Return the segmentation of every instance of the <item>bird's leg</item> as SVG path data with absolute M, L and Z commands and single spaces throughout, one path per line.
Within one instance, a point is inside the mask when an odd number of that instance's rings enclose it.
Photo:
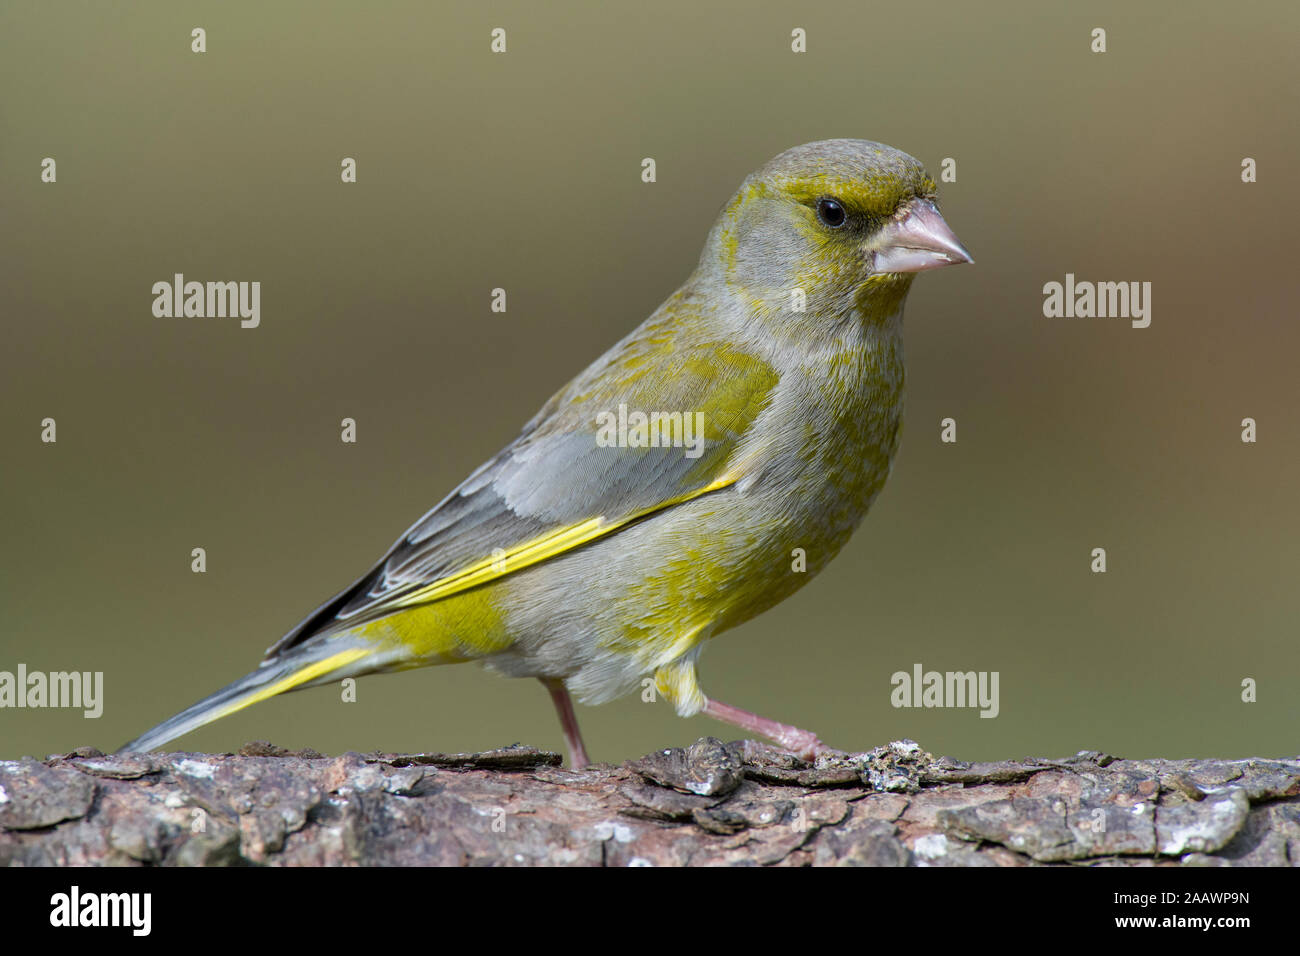
M 701 713 L 770 739 L 783 749 L 805 760 L 811 760 L 821 753 L 835 752 L 823 743 L 814 733 L 762 717 L 754 713 L 709 698 Z
M 587 755 L 571 699 L 562 681 L 554 678 L 538 678 L 550 694 L 560 720 L 570 757 L 571 768 L 577 770 L 586 767 L 590 762 Z

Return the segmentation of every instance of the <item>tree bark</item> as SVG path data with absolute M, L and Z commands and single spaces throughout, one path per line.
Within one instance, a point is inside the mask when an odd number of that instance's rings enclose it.
M 561 769 L 559 755 L 517 746 L 479 754 L 347 754 L 335 757 L 250 743 L 237 754 L 160 754 L 107 756 L 89 748 L 43 760 L 0 761 L 0 863 L 13 865 L 856 865 L 1020 866 L 1031 865 L 1300 865 L 1300 759 L 1123 760 L 1091 751 L 1061 760 L 1030 759 L 974 764 L 932 756 L 910 741 L 808 764 L 761 744 L 704 738 L 688 748 L 659 751 L 621 766 L 597 765 L 579 773 Z

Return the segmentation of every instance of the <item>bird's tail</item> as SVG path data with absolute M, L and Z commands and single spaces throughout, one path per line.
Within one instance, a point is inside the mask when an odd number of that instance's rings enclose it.
M 376 647 L 342 636 L 335 638 L 316 641 L 294 648 L 283 655 L 265 662 L 256 670 L 177 714 L 124 745 L 118 752 L 142 752 L 154 749 L 193 730 L 280 693 L 318 683 L 324 683 L 380 669 L 384 666 Z

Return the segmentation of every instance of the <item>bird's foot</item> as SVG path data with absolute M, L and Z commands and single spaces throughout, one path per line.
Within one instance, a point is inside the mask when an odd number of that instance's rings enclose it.
M 765 737 L 782 749 L 803 760 L 811 762 L 823 754 L 838 754 L 842 752 L 825 745 L 815 733 L 763 717 L 748 711 L 709 698 L 702 712 L 711 717 Z
M 808 762 L 814 762 L 817 757 L 824 755 L 839 755 L 845 752 L 834 749 L 823 743 L 815 733 L 795 728 L 789 728 L 789 732 L 779 737 L 772 737 L 773 742 L 782 749 Z
M 562 680 L 543 677 L 539 679 L 547 689 L 551 697 L 561 723 L 564 736 L 569 753 L 571 769 L 576 771 L 586 768 L 590 763 L 578 724 L 572 701 Z

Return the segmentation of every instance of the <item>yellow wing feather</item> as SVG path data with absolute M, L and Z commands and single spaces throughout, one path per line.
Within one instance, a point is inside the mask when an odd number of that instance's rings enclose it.
M 439 579 L 376 609 L 384 613 L 437 601 L 488 583 L 571 550 L 609 534 L 649 515 L 729 486 L 737 480 L 737 476 L 729 475 L 688 494 L 662 502 L 614 522 L 606 522 L 603 516 L 594 517 L 544 535 L 497 555 L 486 558 L 452 575 Z

